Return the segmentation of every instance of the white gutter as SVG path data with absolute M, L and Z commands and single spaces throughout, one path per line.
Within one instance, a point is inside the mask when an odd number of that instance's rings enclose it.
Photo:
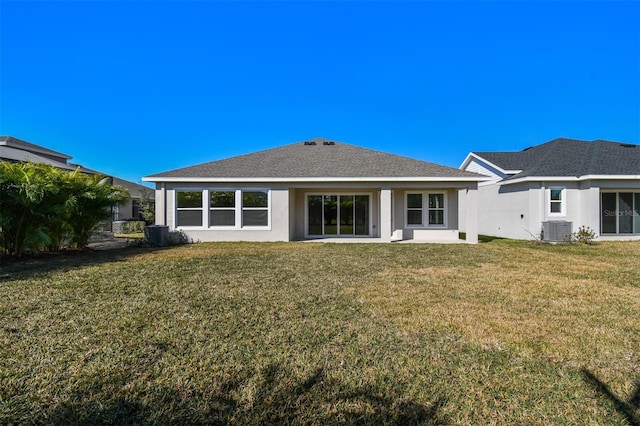
M 455 182 L 478 182 L 491 180 L 491 178 L 482 176 L 476 177 L 312 177 L 304 177 L 300 178 L 290 177 L 276 177 L 272 178 L 260 177 L 166 177 L 144 176 L 141 181 L 150 182 L 180 182 L 184 183 L 199 182 L 272 182 L 280 183 L 285 182 L 440 182 L 444 181 Z
M 552 181 L 575 182 L 589 180 L 636 180 L 640 181 L 640 175 L 584 175 L 579 177 L 573 176 L 529 176 L 521 178 L 507 180 L 498 183 L 501 185 L 507 185 L 526 182 L 548 181 Z

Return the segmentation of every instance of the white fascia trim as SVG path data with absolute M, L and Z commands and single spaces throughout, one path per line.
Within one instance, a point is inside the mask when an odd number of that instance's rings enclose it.
M 640 175 L 585 175 L 580 177 L 583 180 L 590 180 L 588 179 L 595 180 L 599 179 L 604 180 L 640 180 Z
M 504 169 L 491 162 L 480 156 L 472 152 L 468 154 L 468 155 L 458 169 L 463 169 L 467 167 L 470 161 L 474 158 L 492 167 L 506 175 L 514 175 L 523 171 L 518 169 L 510 170 Z
M 150 177 L 142 177 L 142 181 L 149 182 L 170 182 L 181 183 L 205 182 L 209 183 L 228 182 L 260 182 L 269 183 L 300 182 L 308 183 L 309 182 L 441 182 L 445 181 L 452 182 L 481 182 L 490 180 L 490 177 L 390 177 L 361 177 L 357 178 L 353 177 L 346 178 L 342 177 L 326 177 L 318 178 L 314 177 L 298 178 L 264 178 L 232 177 L 194 177 L 190 178 L 184 177 Z
M 571 176 L 532 176 L 509 180 L 508 181 L 500 182 L 500 185 L 506 185 L 525 182 L 544 181 L 574 182 L 589 180 L 640 180 L 640 175 L 584 175 L 579 177 Z
M 468 165 L 473 158 L 480 158 L 472 152 L 470 152 L 465 158 L 458 168 L 462 170 L 464 170 Z

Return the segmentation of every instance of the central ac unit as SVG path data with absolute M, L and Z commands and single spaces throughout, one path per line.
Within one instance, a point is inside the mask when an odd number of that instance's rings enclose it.
M 548 221 L 542 223 L 542 240 L 546 241 L 555 242 L 563 242 L 571 240 L 572 230 L 572 222 L 564 221 Z

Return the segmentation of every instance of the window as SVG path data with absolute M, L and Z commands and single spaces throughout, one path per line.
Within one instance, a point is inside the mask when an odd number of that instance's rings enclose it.
M 132 205 L 132 218 L 140 221 L 144 220 L 140 203 L 140 200 L 136 199 L 131 199 Z
M 429 225 L 444 225 L 444 194 L 428 194 L 429 205 L 428 210 Z
M 235 191 L 210 191 L 209 196 L 210 200 L 209 223 L 210 227 L 224 226 L 235 227 L 236 221 L 235 196 Z
M 434 193 L 423 192 L 419 193 L 406 193 L 406 223 L 407 227 L 442 227 L 446 226 L 445 220 L 446 216 L 446 193 Z
M 242 226 L 268 226 L 268 191 L 242 191 Z
M 419 194 L 407 194 L 407 225 L 418 226 L 422 226 L 423 224 L 422 194 L 418 193 Z
M 194 227 L 224 229 L 232 230 L 245 228 L 268 227 L 270 223 L 270 190 L 259 190 L 217 189 L 185 190 L 176 190 L 176 204 L 175 227 Z
M 601 211 L 600 215 L 601 221 L 601 234 L 640 234 L 640 193 L 624 192 L 601 193 Z
M 549 188 L 548 191 L 549 197 L 548 212 L 549 216 L 563 216 L 566 214 L 565 203 L 565 195 L 566 189 L 561 187 L 557 187 L 553 188 Z
M 177 205 L 176 226 L 203 226 L 203 216 L 203 195 L 202 191 L 177 191 Z

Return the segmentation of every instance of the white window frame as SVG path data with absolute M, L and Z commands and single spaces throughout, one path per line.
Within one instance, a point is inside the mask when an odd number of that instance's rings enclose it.
M 243 188 L 236 191 L 236 209 L 237 207 L 236 225 L 241 229 L 248 230 L 267 229 L 271 229 L 271 190 L 263 188 Z M 242 194 L 245 192 L 267 192 L 267 207 L 244 207 Z M 243 224 L 243 215 L 244 211 L 267 211 L 267 225 L 263 226 L 248 226 Z
M 425 211 L 424 207 L 425 201 L 425 194 L 422 192 L 417 192 L 409 191 L 405 193 L 405 223 L 407 227 L 416 228 L 420 228 L 425 227 L 426 222 L 425 221 Z M 409 208 L 408 205 L 409 205 L 408 201 L 409 195 L 421 195 L 421 207 L 413 207 Z M 419 211 L 420 211 L 421 220 L 421 224 L 409 224 L 409 211 Z
M 207 190 L 207 202 L 208 206 L 207 225 L 207 229 L 214 230 L 231 230 L 239 228 L 238 213 L 238 193 L 237 189 L 233 188 L 211 188 Z M 234 226 L 211 226 L 211 211 L 228 211 L 233 209 L 234 213 Z M 234 192 L 234 208 L 226 207 L 211 207 L 211 192 Z
M 565 186 L 553 186 L 546 189 L 547 194 L 546 198 L 547 212 L 548 217 L 562 217 L 566 216 L 567 191 Z M 560 191 L 560 200 L 552 200 L 552 191 Z M 560 203 L 560 212 L 552 212 L 552 203 Z
M 207 208 L 204 206 L 208 206 L 208 202 L 205 197 L 208 197 L 208 192 L 206 195 L 202 188 L 184 187 L 186 188 L 176 188 L 174 191 L 174 216 L 173 220 L 175 229 L 202 229 L 206 228 L 207 219 L 206 221 Z M 202 202 L 199 208 L 191 207 L 193 208 L 178 208 L 178 192 L 202 192 Z M 178 225 L 178 211 L 195 211 L 200 210 L 202 214 L 202 226 L 192 226 Z
M 192 187 L 174 188 L 174 216 L 173 221 L 174 229 L 196 230 L 229 231 L 271 230 L 272 206 L 272 192 L 270 188 L 255 188 L 219 187 L 212 188 Z M 211 208 L 210 197 L 211 192 L 235 192 L 235 226 L 210 226 L 210 210 L 231 210 L 231 208 Z M 242 222 L 242 214 L 244 209 L 249 210 L 266 210 L 267 214 L 267 226 L 244 226 Z M 178 210 L 202 210 L 202 226 L 177 226 Z M 242 205 L 242 196 L 243 192 L 267 192 L 267 207 L 244 208 Z M 202 206 L 199 208 L 178 208 L 178 192 L 202 192 Z
M 448 191 L 445 190 L 441 191 L 417 191 L 407 190 L 404 195 L 404 220 L 406 228 L 417 229 L 428 229 L 439 228 L 437 229 L 447 228 L 448 210 Z M 422 224 L 408 224 L 408 214 L 409 210 L 418 210 L 418 208 L 408 209 L 408 198 L 409 194 L 422 194 Z M 443 210 L 443 224 L 429 224 L 429 212 L 432 210 Z M 443 208 L 429 208 L 429 195 L 443 195 Z

